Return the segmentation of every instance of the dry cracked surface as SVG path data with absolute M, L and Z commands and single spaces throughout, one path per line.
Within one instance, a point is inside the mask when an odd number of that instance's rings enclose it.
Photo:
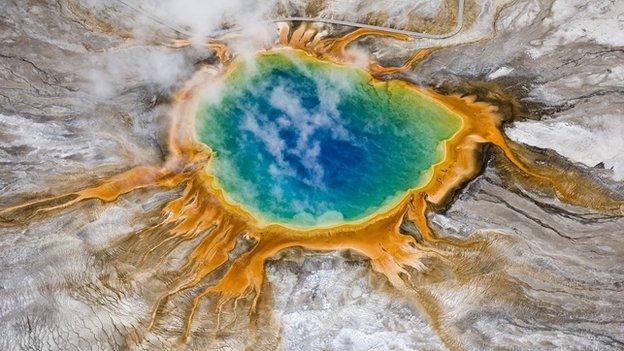
M 224 271 L 220 270 L 195 287 L 176 295 L 161 309 L 154 328 L 148 328 L 152 311 L 196 241 L 181 242 L 156 264 L 143 265 L 136 258 L 146 246 L 131 237 L 157 220 L 162 207 L 184 189 L 138 189 L 108 203 L 90 199 L 49 214 L 0 224 L 0 350 L 244 350 L 624 350 L 624 210 L 607 213 L 561 201 L 551 189 L 537 186 L 516 171 L 494 146 L 482 150 L 483 172 L 456 192 L 447 205 L 428 214 L 431 227 L 441 237 L 451 237 L 476 245 L 446 248 L 446 259 L 425 259 L 422 270 L 409 272 L 415 288 L 408 292 L 395 290 L 384 277 L 373 271 L 368 260 L 354 252 L 314 252 L 295 248 L 281 252 L 266 264 L 266 278 L 258 307 L 250 312 L 251 296 L 217 313 L 217 296 L 208 296 L 199 305 L 188 340 L 179 339 L 193 297 Z M 170 95 L 202 64 L 216 61 L 214 51 L 196 46 L 177 48 L 166 45 L 176 32 L 115 1 L 77 1 L 3 0 L 0 7 L 0 208 L 74 191 L 138 165 L 160 165 L 165 157 Z M 543 166 L 561 170 L 562 177 L 584 179 L 620 199 L 624 198 L 624 2 L 615 0 L 467 0 L 465 26 L 457 36 L 442 40 L 415 40 L 406 42 L 370 37 L 359 40 L 350 49 L 367 53 L 385 63 L 400 63 L 420 48 L 437 47 L 435 52 L 398 77 L 445 92 L 473 94 L 499 107 L 505 118 L 504 132 L 520 154 Z M 207 9 L 192 9 L 201 2 L 188 0 L 172 6 L 149 0 L 152 13 L 200 32 L 234 21 L 231 12 L 249 18 L 260 15 L 318 15 L 442 33 L 453 27 L 455 1 L 277 1 L 259 5 L 249 1 L 216 2 Z M 249 249 L 253 243 L 241 236 L 230 257 Z M 404 231 L 418 237 L 410 222 L 404 222 Z M 345 32 L 347 28 L 327 27 L 328 31 Z

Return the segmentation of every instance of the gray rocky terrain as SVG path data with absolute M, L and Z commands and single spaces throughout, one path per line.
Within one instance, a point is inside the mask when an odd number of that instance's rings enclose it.
M 427 261 L 425 271 L 412 274 L 418 288 L 410 295 L 395 290 L 358 255 L 350 251 L 323 253 L 290 248 L 267 263 L 266 292 L 256 313 L 249 314 L 247 305 L 215 317 L 216 298 L 208 297 L 199 308 L 190 338 L 181 345 L 179 336 L 194 289 L 181 293 L 166 306 L 162 317 L 150 332 L 146 327 L 159 295 L 173 278 L 171 272 L 195 243 L 184 242 L 157 266 L 134 265 L 124 244 L 128 237 L 156 220 L 165 203 L 179 195 L 183 188 L 137 190 L 108 203 L 91 199 L 45 216 L 0 224 L 0 350 L 244 350 L 624 350 L 624 211 L 609 213 L 569 204 L 518 175 L 496 148 L 483 150 L 483 172 L 460 190 L 446 207 L 430 214 L 431 226 L 440 234 L 480 243 L 477 249 L 453 249 L 452 262 Z M 200 36 L 225 24 L 280 15 L 317 15 L 443 33 L 453 27 L 455 1 L 281 1 L 258 4 L 248 1 L 217 1 L 210 5 L 190 0 L 166 4 L 151 0 L 141 5 L 165 24 L 119 2 L 87 1 L 1 0 L 0 11 L 0 208 L 78 190 L 137 165 L 158 165 L 165 159 L 170 96 L 202 63 L 215 61 L 214 51 L 196 45 L 178 49 L 164 45 L 177 35 L 172 28 L 184 27 Z M 399 64 L 418 48 L 441 48 L 399 77 L 446 92 L 471 93 L 500 107 L 505 117 L 504 131 L 511 141 L 539 156 L 541 163 L 571 170 L 566 175 L 587 178 L 619 199 L 624 196 L 624 2 L 616 0 L 466 0 L 466 21 L 460 34 L 444 40 L 418 39 L 406 42 L 368 36 L 352 46 L 388 64 Z M 267 24 L 257 31 L 276 36 L 275 28 Z M 345 32 L 347 28 L 328 25 L 328 31 Z

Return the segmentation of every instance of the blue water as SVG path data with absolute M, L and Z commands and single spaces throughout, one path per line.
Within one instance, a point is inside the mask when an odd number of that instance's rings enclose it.
M 322 62 L 289 52 L 260 55 L 251 63 L 241 65 L 226 77 L 220 99 L 205 102 L 198 117 L 198 135 L 201 141 L 217 152 L 210 168 L 230 199 L 242 205 L 263 221 L 305 226 L 339 223 L 363 218 L 396 200 L 408 190 L 421 184 L 431 166 L 442 158 L 441 141 L 450 137 L 461 125 L 460 118 L 397 81 L 372 84 L 371 79 L 364 71 Z

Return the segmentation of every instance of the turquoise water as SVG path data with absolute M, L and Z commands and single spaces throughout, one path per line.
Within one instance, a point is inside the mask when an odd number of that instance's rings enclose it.
M 460 118 L 397 81 L 373 84 L 370 77 L 365 71 L 307 58 L 295 52 L 287 52 L 259 55 L 252 62 L 243 63 L 227 76 L 221 89 L 203 102 L 198 117 L 198 138 L 217 153 L 209 166 L 229 198 L 243 206 L 261 220 L 297 226 L 308 226 L 334 224 L 363 218 L 396 200 L 408 190 L 421 184 L 431 166 L 442 159 L 441 141 L 450 138 L 461 126 Z

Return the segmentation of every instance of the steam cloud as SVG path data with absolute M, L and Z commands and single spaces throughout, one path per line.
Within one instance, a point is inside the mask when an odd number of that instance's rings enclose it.
M 133 20 L 122 23 L 129 27 L 135 38 L 129 43 L 122 45 L 120 49 L 110 50 L 94 55 L 85 72 L 86 90 L 96 97 L 104 100 L 121 93 L 129 87 L 143 85 L 151 89 L 167 91 L 172 89 L 193 71 L 193 63 L 211 54 L 203 45 L 207 35 L 226 26 L 241 27 L 241 39 L 232 41 L 230 49 L 242 57 L 247 57 L 268 43 L 274 41 L 276 32 L 273 25 L 262 21 L 275 9 L 274 2 L 259 2 L 247 0 L 218 0 L 214 1 L 188 0 L 175 1 L 153 0 L 140 2 L 135 0 L 124 0 L 131 8 L 120 3 L 101 0 L 82 0 L 81 5 L 97 13 L 98 9 L 114 7 Z M 166 43 L 171 41 L 173 37 L 167 37 L 160 33 L 168 27 L 179 28 L 190 34 L 195 50 L 180 50 L 164 46 L 144 45 L 153 41 Z

